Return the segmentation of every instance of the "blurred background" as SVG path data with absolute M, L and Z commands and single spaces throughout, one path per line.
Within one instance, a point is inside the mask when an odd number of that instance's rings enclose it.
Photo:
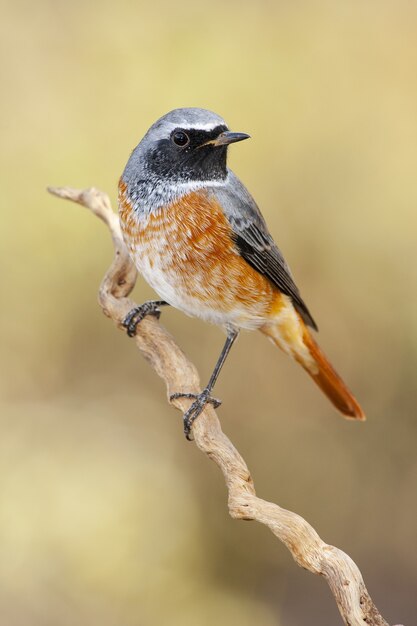
M 361 425 L 342 420 L 301 370 L 259 334 L 243 334 L 227 362 L 215 393 L 224 400 L 220 412 L 223 428 L 247 460 L 260 496 L 303 514 L 325 540 L 345 550 L 358 563 L 373 599 L 389 623 L 415 624 L 417 571 L 416 367 L 417 363 L 417 181 L 417 4 L 408 1 L 330 2 L 267 2 L 83 2 L 3 0 L 0 27 L 2 104 L 0 153 L 2 177 L 0 227 L 2 282 L 0 377 L 0 623 L 9 626 L 159 625 L 229 624 L 270 626 L 327 625 L 342 623 L 325 582 L 297 567 L 284 547 L 262 526 L 230 520 L 221 473 L 182 437 L 181 415 L 167 405 L 164 388 L 129 340 L 104 317 L 97 304 L 97 288 L 113 255 L 108 231 L 87 210 L 47 195 L 46 185 L 96 186 L 108 192 L 115 204 L 117 180 L 133 148 L 156 118 L 178 106 L 199 106 L 216 110 L 237 131 L 249 132 L 253 139 L 230 150 L 230 164 L 255 196 L 321 330 L 319 341 L 364 406 L 369 421 Z M 220 330 L 167 309 L 161 319 L 199 368 L 205 382 L 225 338 Z M 154 294 L 139 279 L 135 298 L 140 303 Z

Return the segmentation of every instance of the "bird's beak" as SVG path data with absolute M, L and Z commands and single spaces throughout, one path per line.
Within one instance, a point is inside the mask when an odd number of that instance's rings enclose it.
M 217 137 L 204 143 L 203 146 L 211 145 L 216 147 L 221 146 L 228 145 L 232 143 L 238 142 L 250 138 L 250 135 L 243 133 L 226 131 L 223 132 Z

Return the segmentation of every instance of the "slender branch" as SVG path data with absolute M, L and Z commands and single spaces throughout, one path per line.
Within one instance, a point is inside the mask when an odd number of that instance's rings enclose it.
M 325 578 L 333 594 L 343 620 L 347 626 L 388 626 L 370 598 L 358 567 L 349 556 L 339 549 L 323 542 L 313 527 L 297 514 L 261 499 L 256 496 L 253 482 L 246 463 L 222 430 L 215 410 L 208 404 L 192 428 L 196 446 L 216 463 L 223 473 L 228 491 L 229 514 L 236 519 L 255 520 L 267 526 L 290 551 L 295 561 L 302 567 Z M 137 273 L 130 259 L 122 238 L 118 217 L 112 210 L 108 196 L 102 192 L 93 188 L 81 191 L 69 188 L 49 188 L 49 192 L 61 198 L 72 200 L 88 208 L 108 226 L 113 240 L 115 255 L 112 263 L 103 280 L 99 290 L 99 302 L 105 314 L 122 330 L 122 320 L 136 304 L 128 297 L 136 282 Z M 137 347 L 156 372 L 166 383 L 168 399 L 173 392 L 200 392 L 200 381 L 197 371 L 169 334 L 154 317 L 147 317 L 138 326 L 135 340 Z M 174 406 L 183 412 L 189 407 L 190 401 L 182 398 L 171 401 Z

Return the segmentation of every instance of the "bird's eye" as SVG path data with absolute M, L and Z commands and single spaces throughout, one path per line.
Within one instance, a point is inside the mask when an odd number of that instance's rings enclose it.
M 172 139 L 175 144 L 176 145 L 180 147 L 185 147 L 190 142 L 190 138 L 189 137 L 185 132 L 181 131 L 175 131 L 172 135 Z

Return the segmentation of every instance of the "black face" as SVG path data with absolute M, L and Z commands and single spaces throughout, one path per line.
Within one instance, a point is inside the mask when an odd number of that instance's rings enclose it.
M 151 150 L 148 156 L 148 167 L 156 175 L 185 181 L 223 179 L 227 176 L 226 162 L 227 146 L 203 145 L 215 139 L 223 132 L 228 130 L 225 125 L 220 125 L 209 131 L 193 129 L 184 129 L 179 127 L 173 130 L 169 138 L 160 140 L 156 144 Z

